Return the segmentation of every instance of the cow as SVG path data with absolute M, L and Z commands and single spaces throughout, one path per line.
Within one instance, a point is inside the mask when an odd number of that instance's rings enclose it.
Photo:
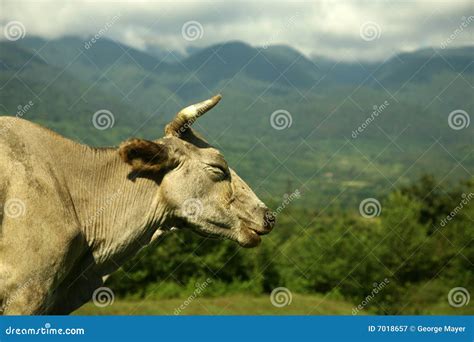
M 103 285 L 103 278 L 116 270 L 145 246 L 154 244 L 175 229 L 189 229 L 203 236 L 230 239 L 245 247 L 256 247 L 261 240 L 260 236 L 269 233 L 275 224 L 275 217 L 249 187 L 228 165 L 221 153 L 190 127 L 196 119 L 214 107 L 222 97 L 218 95 L 207 100 L 182 109 L 166 127 L 164 137 L 153 141 L 136 138 L 130 139 L 113 148 L 97 148 L 77 143 L 43 127 L 18 117 L 0 117 L 0 203 L 3 207 L 0 213 L 0 301 L 2 314 L 69 314 L 91 299 L 94 290 Z

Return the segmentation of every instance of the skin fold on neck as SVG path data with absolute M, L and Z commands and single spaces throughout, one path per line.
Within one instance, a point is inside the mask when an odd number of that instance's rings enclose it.
M 75 167 L 65 167 L 67 189 L 83 234 L 98 266 L 107 273 L 121 265 L 127 257 L 134 254 L 144 246 L 161 236 L 163 232 L 169 228 L 165 224 L 167 211 L 160 198 L 160 192 L 155 181 L 145 178 L 129 179 L 130 167 L 120 159 L 117 149 L 112 148 L 102 149 L 95 149 L 80 145 L 75 157 L 80 159 L 79 163 L 74 163 Z

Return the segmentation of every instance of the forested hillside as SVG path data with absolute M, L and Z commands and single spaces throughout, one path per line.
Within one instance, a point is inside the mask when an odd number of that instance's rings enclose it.
M 455 110 L 462 110 L 472 114 L 474 107 L 472 92 L 474 81 L 473 47 L 440 50 L 428 49 L 398 55 L 379 63 L 346 63 L 317 58 L 312 60 L 287 46 L 254 47 L 238 42 L 230 42 L 199 50 L 186 58 L 169 56 L 161 59 L 110 40 L 101 39 L 87 49 L 83 40 L 75 37 L 66 37 L 46 42 L 39 38 L 27 38 L 14 42 L 2 42 L 0 55 L 1 107 L 3 114 L 14 115 L 20 106 L 33 100 L 34 106 L 24 117 L 44 124 L 76 140 L 97 145 L 113 145 L 130 136 L 160 137 L 164 125 L 178 109 L 219 92 L 225 97 L 218 107 L 199 121 L 196 126 L 209 140 L 222 150 L 233 167 L 248 180 L 262 197 L 279 201 L 284 193 L 298 189 L 307 194 L 304 205 L 317 206 L 335 196 L 344 205 L 353 205 L 368 195 L 380 195 L 427 172 L 432 172 L 448 180 L 462 179 L 470 176 L 468 169 L 474 168 L 474 155 L 465 152 L 472 150 L 473 126 L 454 131 L 448 124 L 448 114 Z M 104 130 L 96 130 L 91 122 L 93 114 L 103 109 L 113 112 L 114 127 Z M 291 126 L 278 130 L 271 126 L 271 114 L 278 110 L 284 110 L 290 121 L 280 123 Z M 462 158 L 464 167 L 454 167 Z
M 254 47 L 240 42 L 229 42 L 198 50 L 186 57 L 163 49 L 154 55 L 103 38 L 87 47 L 84 40 L 76 37 L 66 37 L 50 41 L 31 37 L 12 42 L 0 42 L 1 115 L 15 115 L 43 124 L 79 142 L 100 146 L 115 145 L 132 136 L 154 139 L 162 137 L 164 126 L 179 109 L 221 92 L 223 99 L 218 106 L 195 123 L 195 128 L 222 151 L 229 163 L 276 212 L 279 225 L 258 250 L 243 250 L 233 243 L 203 239 L 185 232 L 169 237 L 159 248 L 146 250 L 111 277 L 108 285 L 119 295 L 142 298 L 174 297 L 189 294 L 197 282 L 209 277 L 213 280 L 211 293 L 216 296 L 243 292 L 258 295 L 284 285 L 296 293 L 318 293 L 325 297 L 360 303 L 380 283 L 387 287 L 365 308 L 378 313 L 421 313 L 445 301 L 450 287 L 473 285 L 473 213 L 471 200 L 474 163 L 474 125 L 468 123 L 474 112 L 474 47 L 406 52 L 377 63 L 354 62 L 350 63 L 305 56 L 289 46 Z M 378 214 L 371 218 L 361 217 L 359 205 L 366 197 L 379 200 Z M 468 202 L 453 222 L 443 226 L 440 222 L 467 198 Z M 108 121 L 100 128 L 92 119 L 99 110 L 109 113 Z M 305 315 L 317 312 L 317 308 L 307 308 Z

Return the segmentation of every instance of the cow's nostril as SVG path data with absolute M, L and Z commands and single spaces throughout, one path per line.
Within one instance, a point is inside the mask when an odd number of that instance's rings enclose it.
M 264 223 L 265 228 L 272 229 L 275 223 L 276 219 L 274 213 L 269 210 L 268 210 L 265 212 Z

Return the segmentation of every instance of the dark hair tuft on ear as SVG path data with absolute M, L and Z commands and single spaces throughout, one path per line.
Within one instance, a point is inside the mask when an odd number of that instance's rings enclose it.
M 140 172 L 145 171 L 159 171 L 169 164 L 169 151 L 166 145 L 142 139 L 132 138 L 122 143 L 119 147 L 119 153 L 122 160 L 132 166 L 132 170 Z

